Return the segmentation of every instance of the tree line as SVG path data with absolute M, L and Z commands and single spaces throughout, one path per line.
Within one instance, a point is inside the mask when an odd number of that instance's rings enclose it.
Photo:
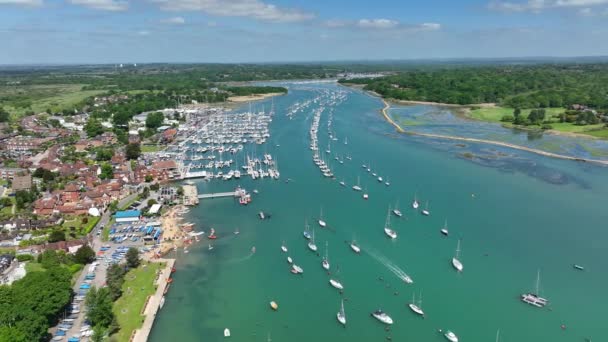
M 575 104 L 580 104 L 599 109 L 608 109 L 608 64 L 586 64 L 582 65 L 566 64 L 560 65 L 506 66 L 470 67 L 447 69 L 409 71 L 389 76 L 371 79 L 340 80 L 340 82 L 361 84 L 365 85 L 365 89 L 376 92 L 387 98 L 467 105 L 481 103 L 494 103 L 513 108 L 534 108 L 565 107 Z

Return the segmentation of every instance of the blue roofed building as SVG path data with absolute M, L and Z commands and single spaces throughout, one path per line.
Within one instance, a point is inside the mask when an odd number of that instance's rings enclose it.
M 117 223 L 132 222 L 138 221 L 141 214 L 142 213 L 138 210 L 132 210 L 128 211 L 120 211 L 116 212 L 115 217 Z

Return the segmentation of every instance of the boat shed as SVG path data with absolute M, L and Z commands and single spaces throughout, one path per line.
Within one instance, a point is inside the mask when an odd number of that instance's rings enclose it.
M 132 222 L 140 221 L 139 220 L 141 214 L 139 210 L 132 210 L 128 211 L 120 211 L 116 212 L 115 217 L 117 223 Z
M 159 211 L 161 207 L 161 204 L 154 204 L 150 207 L 149 212 L 149 214 L 157 214 Z

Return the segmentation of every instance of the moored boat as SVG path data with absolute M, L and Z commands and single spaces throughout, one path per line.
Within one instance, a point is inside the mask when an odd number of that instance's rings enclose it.
M 339 312 L 337 314 L 337 319 L 342 325 L 346 325 L 346 319 L 343 301 L 342 299 L 341 304 L 341 308 Z
M 455 256 L 452 259 L 452 264 L 455 269 L 459 272 L 461 272 L 463 269 L 463 265 L 461 261 L 459 260 L 460 248 L 460 239 L 458 242 Z
M 453 342 L 458 342 L 459 340 L 456 334 L 451 331 L 447 331 L 444 336 L 450 341 Z
M 356 241 L 353 240 L 350 244 L 350 248 L 356 253 L 360 253 L 361 251 L 360 247 L 357 245 Z
M 393 320 L 392 319 L 389 315 L 382 311 L 382 310 L 379 309 L 370 314 L 372 315 L 372 316 L 381 322 L 388 325 L 392 325 L 393 324 Z
M 343 290 L 344 288 L 342 284 L 338 281 L 333 279 L 330 279 L 329 282 L 333 287 L 339 290 Z

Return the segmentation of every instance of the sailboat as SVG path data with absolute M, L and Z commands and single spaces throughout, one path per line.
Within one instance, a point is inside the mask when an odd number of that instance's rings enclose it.
M 500 330 L 497 330 L 496 337 L 496 342 L 499 342 L 499 336 Z
M 213 250 L 214 247 L 210 244 L 208 246 L 208 250 Z
M 344 145 L 348 145 L 348 141 L 347 136 L 346 138 L 345 136 Z
M 328 243 L 326 240 L 326 246 L 325 257 L 324 257 L 322 262 L 322 266 L 324 269 L 329 271 L 330 267 L 330 264 L 328 258 Z
M 346 325 L 346 318 L 344 308 L 343 299 L 341 302 L 341 306 L 340 310 L 337 314 L 337 319 L 342 325 Z
M 353 190 L 357 191 L 361 191 L 363 189 L 360 186 L 360 178 L 358 175 L 357 180 L 357 184 L 352 187 Z
M 535 291 L 534 293 L 530 293 L 522 294 L 520 299 L 524 302 L 537 307 L 541 308 L 548 304 L 548 300 L 542 297 L 541 298 L 539 294 L 540 288 L 540 270 L 538 270 L 537 274 L 537 278 L 535 287 Z
M 414 209 L 418 209 L 419 205 L 419 201 L 418 203 L 416 195 L 415 193 L 414 199 L 412 203 L 412 208 Z
M 424 316 L 424 313 L 422 309 L 421 310 L 422 296 L 420 296 L 418 303 L 419 304 L 416 304 L 415 297 L 415 293 L 413 293 L 413 296 L 412 301 L 409 305 L 410 309 L 414 312 L 419 315 Z
M 308 248 L 312 251 L 315 252 L 317 251 L 317 247 L 315 243 L 315 233 L 313 228 L 313 231 L 312 236 L 308 244 Z
M 393 214 L 398 217 L 402 217 L 402 212 L 398 209 L 399 203 L 399 201 L 397 201 L 395 208 L 393 210 Z
M 281 250 L 285 253 L 289 252 L 288 251 L 287 246 L 286 248 L 285 243 L 284 240 L 281 246 Z
M 318 222 L 319 226 L 323 228 L 326 227 L 326 223 L 323 219 L 323 213 L 322 208 L 321 206 L 320 212 L 320 216 Z
M 367 187 L 366 187 L 363 194 L 363 199 L 366 200 L 370 197 L 369 196 L 367 192 Z
M 422 210 L 421 213 L 426 216 L 429 216 L 430 214 L 429 209 L 428 211 L 428 206 L 429 202 L 427 200 L 425 207 L 426 208 Z
M 310 232 L 309 227 L 306 220 L 305 221 L 305 230 L 303 231 L 303 235 L 306 239 L 310 240 L 311 239 L 311 235 Z
M 386 186 L 390 186 L 390 181 L 388 180 L 388 176 L 387 179 L 385 183 Z
M 346 186 L 344 179 L 339 183 L 341 186 Z
M 386 235 L 392 239 L 396 239 L 397 237 L 397 232 L 390 228 L 390 206 L 389 206 L 385 223 L 384 231 Z
M 463 269 L 463 265 L 459 259 L 460 249 L 460 240 L 458 240 L 457 248 L 456 250 L 456 254 L 452 259 L 452 264 L 455 269 L 459 272 L 461 272 Z
M 444 226 L 440 231 L 443 235 L 448 236 L 449 234 L 447 220 L 446 218 L 444 225 Z

